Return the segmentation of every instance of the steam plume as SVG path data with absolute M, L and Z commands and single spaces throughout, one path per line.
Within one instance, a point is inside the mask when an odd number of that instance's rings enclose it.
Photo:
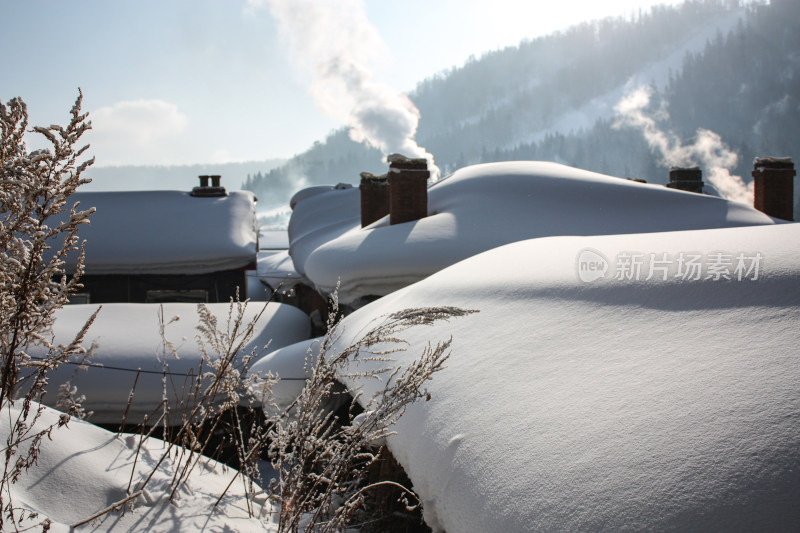
M 354 141 L 368 144 L 380 150 L 386 155 L 398 152 L 410 157 L 427 158 L 433 175 L 439 175 L 432 156 L 414 140 L 421 115 L 409 98 L 375 79 L 369 66 L 386 47 L 367 17 L 363 0 L 266 0 L 273 16 L 277 20 L 282 40 L 288 44 L 291 62 L 310 76 L 310 92 L 321 111 L 348 126 L 350 136 Z
M 736 166 L 738 159 L 737 154 L 731 150 L 727 146 L 715 132 L 701 128 L 697 130 L 695 143 L 688 145 L 683 145 L 677 135 L 670 131 L 662 131 L 658 126 L 655 118 L 644 111 L 650 102 L 651 94 L 649 88 L 641 87 L 622 98 L 614 108 L 618 115 L 614 127 L 629 126 L 640 130 L 651 148 L 658 151 L 661 155 L 663 163 L 668 166 L 687 166 L 698 165 L 705 168 L 709 180 L 725 198 L 753 205 L 753 183 L 745 184 L 741 177 L 730 173 L 730 169 Z M 667 119 L 666 112 L 663 108 L 657 114 Z

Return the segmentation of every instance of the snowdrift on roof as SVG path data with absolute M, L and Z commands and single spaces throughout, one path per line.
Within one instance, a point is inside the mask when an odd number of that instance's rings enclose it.
M 788 530 L 800 523 L 800 285 L 800 224 L 628 235 L 542 238 L 514 243 L 477 255 L 359 309 L 344 319 L 342 343 L 349 343 L 377 317 L 410 307 L 453 305 L 480 312 L 432 327 L 420 326 L 407 332 L 408 350 L 394 355 L 406 364 L 432 342 L 454 338 L 446 368 L 427 385 L 433 399 L 410 406 L 388 445 L 408 474 L 423 502 L 426 521 L 438 531 L 485 532 L 628 530 L 721 531 Z M 717 209 L 720 223 L 747 212 L 732 203 L 685 198 Z M 362 382 L 367 398 L 381 383 Z M 662 199 L 683 205 L 684 197 L 669 194 Z M 700 213 L 689 211 L 685 215 L 703 221 Z
M 331 292 L 340 281 L 339 298 L 344 303 L 351 303 L 362 296 L 386 294 L 417 281 L 460 260 L 501 245 L 526 239 L 560 235 L 595 235 L 655 232 L 770 224 L 775 220 L 747 206 L 718 198 L 668 189 L 659 185 L 648 185 L 546 162 L 507 162 L 476 165 L 462 169 L 428 188 L 429 216 L 418 221 L 389 226 L 387 216 L 365 228 L 360 228 L 359 189 L 327 190 L 297 201 L 289 226 L 290 252 L 297 272 L 305 276 L 322 292 Z
M 234 191 L 223 197 L 192 197 L 188 192 L 174 191 L 128 191 L 124 192 L 76 192 L 69 200 L 80 202 L 80 209 L 95 207 L 96 211 L 90 218 L 90 224 L 81 227 L 79 237 L 86 240 L 86 274 L 200 274 L 241 268 L 254 264 L 257 250 L 257 231 L 255 219 L 255 196 L 250 192 Z M 74 271 L 74 259 L 67 266 L 68 273 Z
M 45 401 L 52 406 L 58 400 L 58 386 L 70 380 L 87 399 L 83 404 L 87 411 L 95 411 L 90 420 L 95 423 L 120 423 L 126 410 L 129 394 L 136 380 L 135 394 L 128 418 L 130 423 L 140 423 L 144 415 L 153 413 L 162 400 L 162 362 L 169 368 L 169 396 L 172 401 L 187 379 L 187 373 L 196 377 L 202 355 L 196 341 L 199 318 L 196 304 L 168 303 L 163 306 L 166 339 L 175 344 L 179 358 L 174 358 L 168 349 L 165 359 L 164 346 L 159 331 L 159 304 L 103 304 L 95 323 L 89 329 L 84 346 L 89 347 L 93 342 L 97 343 L 96 352 L 89 361 L 93 365 L 84 371 L 75 365 L 65 364 L 49 374 L 50 383 Z M 306 314 L 293 306 L 269 302 L 257 323 L 254 336 L 241 352 L 248 355 L 254 348 L 260 354 L 289 345 L 308 338 L 310 334 L 310 322 Z M 54 331 L 56 345 L 69 343 L 98 305 L 69 305 L 56 311 Z M 226 331 L 229 304 L 205 304 L 217 319 L 219 329 Z M 246 306 L 243 323 L 248 324 L 264 308 L 265 302 L 255 302 Z M 34 356 L 42 356 L 41 347 L 33 347 L 28 350 Z M 172 405 L 176 418 L 181 410 Z M 142 369 L 137 381 L 136 370 Z
M 305 278 L 301 276 L 295 271 L 294 266 L 287 250 L 272 252 L 259 252 L 257 263 L 257 273 L 258 279 L 265 283 L 274 291 L 288 291 L 298 284 L 305 281 Z
M 289 222 L 288 231 L 290 245 L 289 250 L 296 272 L 301 275 L 305 274 L 304 264 L 309 254 L 322 245 L 356 227 L 360 227 L 360 189 L 351 187 L 331 186 L 316 186 L 302 190 L 295 194 L 291 200 L 293 211 Z

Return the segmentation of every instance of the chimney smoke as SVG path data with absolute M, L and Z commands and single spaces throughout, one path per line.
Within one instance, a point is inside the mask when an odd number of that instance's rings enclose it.
M 742 178 L 731 173 L 738 160 L 738 155 L 725 144 L 717 133 L 699 127 L 691 144 L 684 144 L 677 134 L 660 126 L 659 122 L 668 119 L 668 114 L 664 105 L 658 110 L 648 111 L 652 94 L 651 90 L 645 87 L 641 87 L 624 96 L 615 107 L 617 117 L 613 128 L 632 127 L 639 130 L 652 150 L 656 151 L 661 157 L 660 163 L 669 166 L 685 166 L 699 165 L 706 169 L 707 181 L 717 189 L 722 196 L 730 200 L 748 203 L 752 202 L 753 194 L 752 187 L 744 182 Z
M 364 0 L 265 0 L 278 24 L 279 34 L 288 47 L 290 60 L 297 69 L 307 75 L 311 95 L 322 112 L 347 126 L 351 139 L 378 149 L 384 154 L 399 152 L 430 160 L 430 171 L 438 176 L 438 169 L 433 162 L 433 156 L 415 141 L 420 115 L 419 110 L 405 94 L 394 89 L 376 77 L 374 67 L 384 64 L 388 58 L 388 51 L 379 34 L 368 18 Z

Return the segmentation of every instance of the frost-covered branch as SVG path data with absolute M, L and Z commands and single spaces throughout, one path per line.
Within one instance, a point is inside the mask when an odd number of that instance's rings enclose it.
M 24 140 L 28 127 L 28 114 L 26 104 L 18 97 L 0 105 L 0 352 L 0 412 L 10 429 L 6 443 L 3 474 L 0 480 L 0 529 L 26 527 L 30 527 L 31 513 L 14 507 L 9 486 L 36 461 L 41 440 L 50 434 L 54 426 L 36 432 L 32 429 L 42 410 L 38 403 L 44 394 L 48 373 L 73 358 L 85 358 L 87 353 L 82 344 L 89 327 L 96 317 L 96 312 L 68 345 L 52 345 L 52 328 L 56 310 L 66 304 L 70 294 L 81 287 L 79 279 L 83 272 L 84 244 L 79 242 L 78 231 L 80 226 L 87 223 L 94 209 L 80 210 L 78 204 L 68 206 L 69 197 L 80 186 L 91 181 L 81 176 L 94 159 L 79 161 L 89 146 L 80 146 L 81 137 L 91 126 L 86 114 L 81 113 L 82 94 L 78 94 L 67 126 L 34 127 L 32 131 L 44 136 L 50 144 L 49 149 L 28 152 Z M 67 425 L 70 414 L 83 415 L 77 392 L 69 387 L 61 391 L 69 410 L 59 419 L 58 426 Z M 32 346 L 43 346 L 47 352 L 44 358 L 31 358 L 26 351 Z M 77 255 L 75 272 L 68 276 L 65 267 L 67 255 Z M 19 401 L 23 402 L 18 416 L 11 415 L 10 407 Z M 55 217 L 66 211 L 69 217 Z

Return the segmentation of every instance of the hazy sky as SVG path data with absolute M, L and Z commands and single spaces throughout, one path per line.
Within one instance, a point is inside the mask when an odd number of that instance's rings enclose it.
M 342 124 L 323 112 L 309 93 L 308 65 L 292 64 L 290 51 L 269 8 L 269 0 L 0 0 L 0 48 L 3 52 L 3 67 L 0 73 L 0 101 L 20 95 L 27 102 L 32 124 L 65 123 L 79 86 L 95 127 L 88 138 L 98 165 L 127 164 L 179 164 L 255 160 L 289 156 L 302 151 Z M 589 20 L 612 16 L 629 16 L 654 4 L 681 3 L 676 0 L 567 0 L 549 1 L 487 0 L 318 0 L 329 12 L 340 12 L 345 23 L 354 16 L 375 30 L 377 37 L 364 52 L 364 61 L 376 79 L 401 92 L 412 90 L 419 81 L 483 53 Z M 306 9 L 315 0 L 298 0 L 290 6 Z

